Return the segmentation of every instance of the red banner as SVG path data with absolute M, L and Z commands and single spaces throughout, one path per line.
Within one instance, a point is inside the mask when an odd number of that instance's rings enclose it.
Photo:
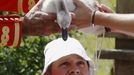
M 0 9 L 0 11 L 4 11 L 15 12 L 22 13 L 26 13 L 39 1 L 37 0 L 0 0 L 0 6 L 1 4 Z
M 18 46 L 19 48 L 20 45 L 22 33 L 22 24 L 20 20 L 20 17 L 16 16 L 0 16 L 0 46 Z
M 23 12 L 25 12 L 25 13 L 29 11 L 39 0 L 23 0 L 23 4 L 22 2 L 23 7 L 21 8 L 23 8 Z
M 0 11 L 6 11 L 17 12 L 18 8 L 17 10 L 18 6 L 18 0 L 0 0 Z

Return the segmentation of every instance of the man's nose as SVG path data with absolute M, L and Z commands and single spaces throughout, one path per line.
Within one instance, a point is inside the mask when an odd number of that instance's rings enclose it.
M 72 75 L 79 75 L 80 73 L 80 69 L 78 68 L 73 68 L 69 70 L 69 74 Z

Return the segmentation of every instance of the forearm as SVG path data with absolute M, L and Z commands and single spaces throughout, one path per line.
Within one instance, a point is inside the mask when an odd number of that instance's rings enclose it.
M 97 11 L 95 15 L 95 23 L 96 25 L 100 25 L 112 28 L 112 29 L 116 29 L 130 32 L 134 32 L 134 14 L 119 14 L 109 13 L 105 13 L 99 12 Z
M 39 32 L 40 29 L 38 27 L 40 26 L 36 23 L 35 25 L 32 21 L 32 20 L 27 19 L 29 18 L 23 17 L 21 18 L 22 24 L 22 32 L 23 36 L 26 36 L 31 35 L 29 36 L 33 35 L 31 36 L 35 35 L 33 36 L 37 35 L 35 36 L 40 35 L 44 35 L 42 33 L 44 32 Z
M 25 18 L 21 18 L 22 20 L 22 32 L 23 36 L 28 35 L 37 36 L 40 35 L 38 36 L 44 35 L 42 36 L 46 35 L 45 36 L 49 35 L 53 33 L 56 33 L 60 31 L 60 29 L 57 23 L 54 22 L 54 18 L 53 20 L 49 20 L 48 21 L 49 17 L 45 17 L 48 19 L 41 20 L 39 19 L 38 21 L 38 18 L 35 22 L 35 20 L 31 20 L 27 18 L 23 19 Z
M 21 18 L 22 24 L 22 32 L 23 36 L 28 36 L 28 35 L 33 36 L 37 35 L 35 36 L 39 35 L 43 35 L 43 31 L 41 32 L 40 33 L 40 28 L 37 27 L 40 27 L 39 23 L 34 24 L 33 21 L 28 19 L 29 18 L 23 17 Z

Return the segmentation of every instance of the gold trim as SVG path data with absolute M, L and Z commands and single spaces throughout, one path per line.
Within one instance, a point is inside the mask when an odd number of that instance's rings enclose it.
M 14 39 L 13 46 L 17 46 L 19 41 L 20 28 L 19 22 L 17 22 L 13 25 L 15 25 L 15 30 Z
M 29 0 L 28 3 L 28 8 L 30 11 L 35 4 L 36 4 L 34 0 Z
M 9 34 L 10 30 L 8 26 L 3 26 L 2 28 L 2 32 L 3 34 L 1 36 L 1 41 L 0 46 L 6 46 L 8 41 L 9 41 Z
M 23 0 L 18 0 L 18 13 L 21 14 L 23 13 Z

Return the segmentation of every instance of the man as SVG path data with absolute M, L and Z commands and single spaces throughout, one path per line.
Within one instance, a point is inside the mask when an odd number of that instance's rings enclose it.
M 73 38 L 68 37 L 67 41 L 65 41 L 61 38 L 54 40 L 47 44 L 44 51 L 45 59 L 44 69 L 42 75 L 91 75 L 93 74 L 94 66 L 92 61 L 88 56 L 85 50 L 81 44 L 80 43 L 80 42 Z

